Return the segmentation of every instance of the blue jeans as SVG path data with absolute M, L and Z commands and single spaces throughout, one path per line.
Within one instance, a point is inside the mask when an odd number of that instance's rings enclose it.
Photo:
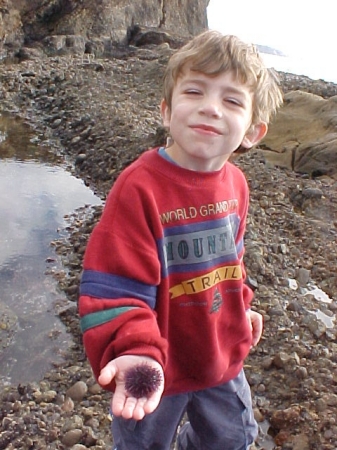
M 182 427 L 177 439 L 178 450 L 247 450 L 256 438 L 258 428 L 253 415 L 250 387 L 249 387 L 243 369 L 236 378 L 223 385 L 199 391 L 163 397 L 158 407 L 152 414 L 148 415 L 141 421 L 128 420 L 118 417 L 113 417 L 112 430 L 116 450 L 169 450 L 179 424 L 186 411 L 189 421 Z

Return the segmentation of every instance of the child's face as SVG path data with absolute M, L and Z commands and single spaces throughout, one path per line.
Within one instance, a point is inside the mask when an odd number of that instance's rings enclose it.
M 230 156 L 240 145 L 249 148 L 258 142 L 265 134 L 267 130 L 266 124 L 251 125 L 252 118 L 253 94 L 248 86 L 241 83 L 233 77 L 231 72 L 210 76 L 187 69 L 178 79 L 173 90 L 171 109 L 166 104 L 165 100 L 162 101 L 161 108 L 164 126 L 168 127 L 174 142 L 167 150 L 171 157 L 181 166 L 191 170 L 206 171 L 220 170 Z

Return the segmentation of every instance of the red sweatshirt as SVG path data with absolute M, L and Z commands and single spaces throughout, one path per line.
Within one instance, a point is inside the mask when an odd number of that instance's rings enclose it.
M 244 251 L 243 242 L 248 204 L 248 187 L 242 172 L 228 161 L 219 172 L 195 172 L 176 166 L 158 154 L 158 148 L 146 152 L 120 175 L 109 194 L 101 219 L 90 237 L 85 255 L 79 307 L 85 349 L 96 378 L 107 363 L 118 356 L 129 354 L 150 356 L 161 363 L 165 372 L 165 395 L 203 389 L 227 382 L 238 374 L 251 347 L 251 330 L 245 314 L 254 293 L 244 284 L 245 272 L 242 260 Z M 114 390 L 112 383 L 108 388 Z

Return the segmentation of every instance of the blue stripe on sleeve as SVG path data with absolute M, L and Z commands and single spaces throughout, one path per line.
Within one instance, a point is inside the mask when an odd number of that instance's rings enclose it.
M 125 298 L 135 298 L 143 301 L 152 309 L 154 309 L 156 302 L 157 287 L 152 285 L 148 285 L 144 283 L 121 276 L 90 270 L 85 270 L 82 275 L 80 290 L 80 295 L 87 295 L 92 297 L 112 299 Z

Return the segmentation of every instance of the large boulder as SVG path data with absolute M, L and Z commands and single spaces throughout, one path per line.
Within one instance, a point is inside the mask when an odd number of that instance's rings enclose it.
M 337 174 L 337 96 L 325 99 L 320 96 L 301 91 L 292 91 L 284 95 L 284 104 L 270 126 L 269 131 L 260 146 L 267 158 L 274 163 L 288 168 L 300 173 L 308 173 L 313 176 Z
M 209 0 L 159 0 L 136 1 L 130 0 L 44 0 L 0 0 L 0 38 L 2 46 L 17 47 L 25 42 L 40 41 L 49 36 L 60 35 L 81 36 L 86 39 L 90 39 L 104 36 L 108 37 L 113 41 L 119 42 L 124 39 L 128 28 L 137 24 L 141 26 L 157 28 L 170 33 L 185 36 L 196 35 L 207 27 L 207 17 L 206 10 Z

